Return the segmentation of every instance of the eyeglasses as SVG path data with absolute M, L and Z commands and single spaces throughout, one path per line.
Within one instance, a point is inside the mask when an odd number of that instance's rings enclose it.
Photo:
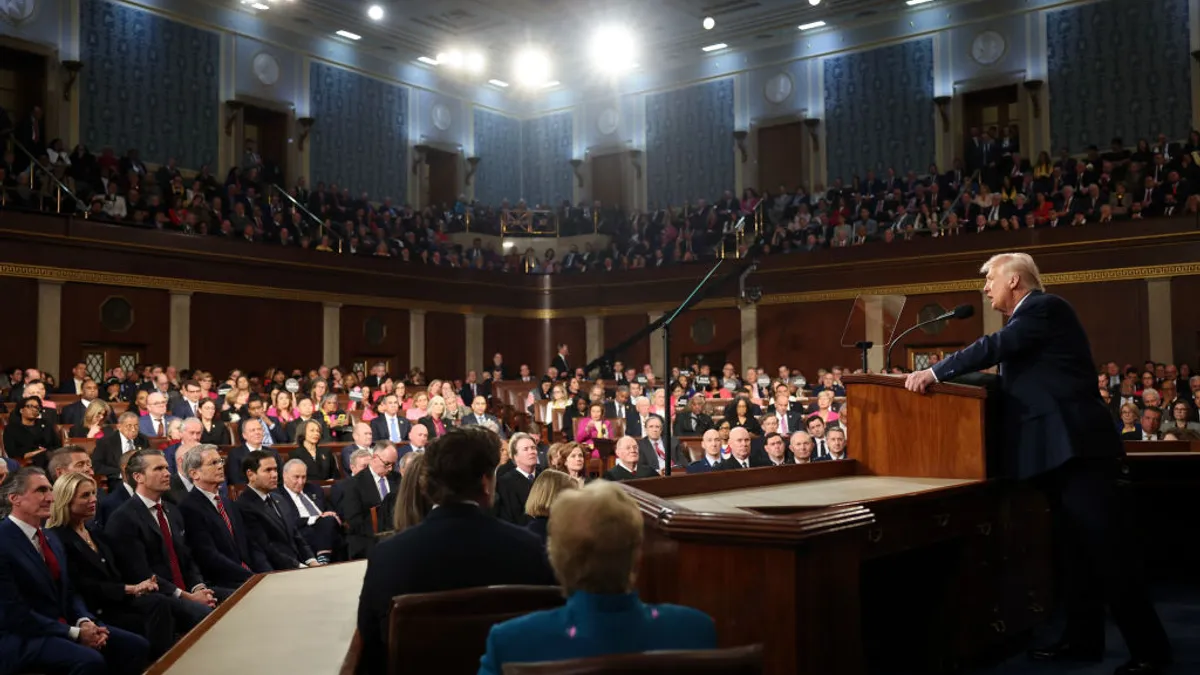
M 43 407 L 38 404 L 28 404 L 24 406 L 24 409 L 41 411 Z
M 389 470 L 395 467 L 396 462 L 386 462 L 382 460 L 378 460 L 383 468 Z
M 211 461 L 205 462 L 203 466 L 208 466 L 219 467 L 224 466 L 226 463 L 225 459 L 221 458 Z

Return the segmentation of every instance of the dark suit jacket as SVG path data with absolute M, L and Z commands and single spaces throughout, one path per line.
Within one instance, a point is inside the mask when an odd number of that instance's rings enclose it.
M 631 472 L 620 464 L 615 465 L 603 475 L 604 479 L 612 481 L 622 481 L 645 478 L 655 477 L 659 474 L 647 465 L 639 462 L 635 472 Z
M 714 428 L 714 424 L 712 418 L 706 414 L 694 414 L 689 411 L 677 414 L 673 427 L 675 436 L 697 436 L 701 435 L 708 430 Z
M 1123 441 L 1129 440 L 1134 441 L 1143 441 L 1143 430 L 1139 429 L 1129 432 L 1122 432 L 1119 438 Z M 1157 437 L 1161 437 L 1161 434 L 1158 434 Z
M 1002 329 L 947 357 L 933 367 L 934 376 L 943 381 L 999 364 L 1005 441 L 1004 472 L 1023 478 L 1051 470 L 1074 457 L 1117 457 L 1123 454 L 1121 442 L 1096 386 L 1095 365 L 1087 336 L 1073 308 L 1061 297 L 1034 291 L 1024 299 Z
M 731 455 L 731 456 L 723 460 L 716 468 L 716 470 L 720 470 L 739 469 L 744 468 L 736 458 Z M 751 458 L 748 457 L 746 461 L 750 464 Z
M 104 525 L 106 537 L 117 546 L 115 551 L 118 568 L 125 582 L 135 584 L 157 574 L 159 593 L 173 597 L 176 587 L 172 580 L 172 572 L 166 547 L 156 518 L 138 496 L 132 496 L 121 505 Z M 205 581 L 195 562 L 184 536 L 185 526 L 183 518 L 174 506 L 164 501 L 163 506 L 182 575 L 187 588 L 180 589 L 186 592 Z
M 390 529 L 392 509 L 399 484 L 399 476 L 393 473 L 388 476 L 389 490 L 387 498 L 381 501 L 378 487 L 370 468 L 366 468 L 349 479 L 345 486 L 341 503 L 343 520 L 347 528 L 348 555 L 352 559 L 364 558 L 371 552 L 377 540 L 371 524 L 371 509 L 380 505 L 378 520 L 382 532 Z
M 279 515 L 252 488 L 246 488 L 236 502 L 245 522 L 250 541 L 262 552 L 272 568 L 276 570 L 296 569 L 302 563 L 315 557 L 306 541 L 282 516 L 283 510 L 280 504 L 281 500 L 277 494 L 271 493 L 267 496 L 279 510 Z
M 185 499 L 190 493 L 187 487 L 179 476 L 180 475 L 176 474 L 171 476 L 170 487 L 169 491 L 163 495 L 163 499 L 176 506 L 181 506 Z
M 94 472 L 109 477 L 109 486 L 120 480 L 119 460 L 122 454 L 122 444 L 120 431 L 106 432 L 104 437 L 97 441 L 92 455 L 93 467 Z M 133 441 L 134 447 L 139 448 L 149 448 L 149 439 L 140 433 Z M 168 461 L 168 466 L 174 470 L 174 465 Z
M 350 476 L 350 458 L 354 451 L 359 450 L 359 446 L 351 444 L 344 447 L 341 452 L 341 465 L 345 477 Z
M 709 464 L 708 459 L 703 458 L 687 465 L 686 470 L 687 474 L 704 473 L 721 469 L 719 461 L 716 466 Z
M 186 399 L 182 399 L 171 409 L 171 414 L 180 419 L 185 419 L 196 416 L 193 412 L 190 404 Z
M 65 525 L 50 529 L 57 536 L 66 552 L 66 562 L 72 573 L 72 582 L 87 607 L 96 611 L 98 617 L 103 617 L 108 609 L 119 607 L 129 599 L 124 590 L 126 585 L 116 565 L 112 548 L 100 529 L 89 528 L 89 532 L 98 550 L 94 552 L 75 531 Z
M 59 423 L 72 425 L 81 424 L 84 418 L 87 406 L 80 400 L 63 407 L 60 411 L 59 419 Z M 110 411 L 109 418 L 106 423 L 111 424 L 115 423 L 115 416 Z
M 361 673 L 386 673 L 386 639 L 391 600 L 396 595 L 431 592 L 496 585 L 554 585 L 556 581 L 546 559 L 542 543 L 535 535 L 494 518 L 473 504 L 444 504 L 432 511 L 421 524 L 407 529 L 380 543 L 370 557 L 358 607 L 358 629 L 363 641 Z
M 242 463 L 251 450 L 244 442 L 243 444 L 230 450 L 226 457 L 225 471 L 226 481 L 226 485 L 243 485 L 247 483 L 246 477 L 242 468 Z M 283 463 L 277 451 L 272 448 L 264 448 L 259 450 L 266 450 L 272 453 L 276 460 L 279 468 L 282 470 Z
M 638 464 L 656 471 L 659 464 L 657 454 L 648 438 L 638 439 L 639 459 Z M 667 457 L 673 466 L 687 466 L 690 462 L 690 457 L 686 447 L 678 438 L 672 437 L 673 446 Z M 666 447 L 664 442 L 664 452 Z
M 493 512 L 501 520 L 517 525 L 524 526 L 530 518 L 525 514 L 525 505 L 531 489 L 533 482 L 518 471 L 511 470 L 497 480 Z M 535 478 L 537 473 L 535 468 Z
M 246 526 L 239 511 L 227 496 L 221 496 L 223 506 L 233 528 L 233 535 L 211 501 L 198 489 L 194 489 L 187 494 L 180 507 L 187 529 L 187 536 L 202 574 L 215 585 L 236 588 L 256 572 L 267 572 L 273 570 L 262 551 L 251 546 Z M 243 562 L 251 569 L 243 568 Z
M 96 519 L 97 525 L 102 526 L 110 519 L 112 514 L 131 496 L 125 487 L 123 482 L 109 483 L 110 492 L 99 501 Z
M 290 495 L 285 492 L 285 488 L 281 484 L 276 492 L 280 498 L 277 503 L 285 519 L 292 528 L 298 531 L 308 526 L 307 522 L 308 514 L 299 512 Z M 305 484 L 304 493 L 313 503 L 319 513 L 330 510 L 326 507 L 322 490 L 310 484 Z
M 560 379 L 568 379 L 573 373 L 569 371 L 569 366 L 565 358 L 560 354 L 556 354 L 550 365 L 554 367 L 558 370 Z
M 428 431 L 429 440 L 431 441 L 440 435 L 438 434 L 432 417 L 428 415 L 419 419 L 417 423 L 425 426 Z M 443 418 L 442 423 L 444 431 L 442 435 L 451 428 L 451 424 L 447 420 Z
M 321 442 L 332 442 L 334 439 L 331 431 L 323 419 L 319 415 L 314 415 L 311 419 L 317 421 L 320 425 L 322 432 Z M 300 420 L 294 420 L 286 424 L 285 428 L 286 430 L 287 442 L 299 444 L 299 442 L 296 438 L 296 429 L 299 424 Z
M 139 429 L 140 433 L 148 437 L 154 437 L 158 436 L 154 427 L 154 423 L 149 415 L 144 415 L 139 420 Z M 173 415 L 167 414 L 162 418 L 163 436 L 173 420 L 178 418 Z
M 299 459 L 306 465 L 308 480 L 317 481 L 337 479 L 341 477 L 335 458 L 329 449 L 318 445 L 315 459 L 304 446 L 300 446 L 290 452 L 287 459 Z
M 620 417 L 626 420 L 627 427 L 629 414 L 631 412 L 636 413 L 636 407 L 631 403 L 627 402 L 624 404 L 624 415 L 618 415 L 615 401 L 610 400 L 610 401 L 605 402 L 605 417 L 610 418 L 616 418 Z
M 0 524 L 0 623 L 6 633 L 17 633 L 26 638 L 47 637 L 68 639 L 68 628 L 82 618 L 94 618 L 72 587 L 66 551 L 54 533 L 47 534 L 48 545 L 60 562 L 60 581 L 55 583 L 44 560 L 16 523 L 6 517 Z
M 384 415 L 380 415 L 370 421 L 370 425 L 374 440 L 378 441 L 392 438 L 388 427 L 387 420 Z M 400 441 L 407 440 L 409 432 L 411 428 L 411 423 L 401 414 L 397 416 L 397 424 L 400 434 Z

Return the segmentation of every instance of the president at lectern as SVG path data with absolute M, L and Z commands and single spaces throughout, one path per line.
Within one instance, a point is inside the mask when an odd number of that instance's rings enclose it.
M 1145 590 L 1135 554 L 1127 540 L 1124 513 L 1118 501 L 1117 480 L 1123 448 L 1096 386 L 1095 365 L 1086 334 L 1072 306 L 1060 297 L 1044 292 L 1036 262 L 1026 253 L 1009 253 L 993 256 L 980 270 L 987 276 L 984 291 L 994 309 L 1010 318 L 1002 329 L 949 356 L 931 368 L 909 374 L 906 387 L 922 393 L 928 385 L 999 365 L 1006 466 L 1013 467 L 1018 478 L 1031 480 L 1045 492 L 1056 517 L 1056 535 L 1067 558 L 1064 565 L 1066 628 L 1060 642 L 1029 653 L 1034 660 L 1099 661 L 1103 658 L 1106 602 L 1131 652 L 1131 660 L 1116 670 L 1116 675 L 1160 674 L 1172 659 L 1166 634 Z

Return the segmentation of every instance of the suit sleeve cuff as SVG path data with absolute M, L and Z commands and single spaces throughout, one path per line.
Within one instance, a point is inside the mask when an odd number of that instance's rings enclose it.
M 68 627 L 68 638 L 74 642 L 78 642 L 81 632 L 80 628 L 76 626 Z
M 181 597 L 182 593 L 183 593 L 182 590 L 177 587 L 173 593 L 173 597 L 177 598 Z
M 940 383 L 940 379 L 937 374 L 935 369 L 931 367 L 930 372 L 933 378 L 936 383 Z

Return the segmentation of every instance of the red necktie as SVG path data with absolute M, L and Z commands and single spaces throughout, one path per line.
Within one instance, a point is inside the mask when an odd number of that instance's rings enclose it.
M 47 567 L 52 578 L 55 582 L 59 582 L 61 577 L 61 571 L 58 559 L 49 545 L 43 530 L 39 528 L 36 533 L 36 537 L 38 541 L 39 547 Z
M 657 455 L 660 460 L 665 460 L 665 454 L 663 450 L 661 441 L 655 441 L 655 448 Z
M 161 417 L 156 424 L 156 434 L 160 437 L 166 436 L 163 426 Z
M 172 577 L 171 582 L 181 590 L 185 590 L 186 588 L 177 554 L 162 504 L 161 503 L 154 506 L 156 512 L 158 524 L 162 535 L 170 564 Z
M 234 542 L 236 547 L 236 539 L 231 521 L 224 507 L 220 496 L 217 496 L 214 501 L 215 506 L 218 513 L 224 522 L 230 534 L 231 538 Z M 249 570 L 249 568 L 243 561 L 241 564 L 244 569 Z

